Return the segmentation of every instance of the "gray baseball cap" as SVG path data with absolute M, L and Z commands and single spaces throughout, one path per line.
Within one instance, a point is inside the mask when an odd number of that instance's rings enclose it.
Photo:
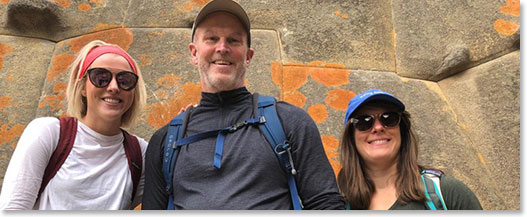
M 199 12 L 194 21 L 192 29 L 192 34 L 191 41 L 193 41 L 194 36 L 196 29 L 200 22 L 204 20 L 208 15 L 215 12 L 222 11 L 230 13 L 238 17 L 246 31 L 247 35 L 248 43 L 249 48 L 251 44 L 250 27 L 250 21 L 248 16 L 244 9 L 238 3 L 231 0 L 213 0 L 205 5 Z

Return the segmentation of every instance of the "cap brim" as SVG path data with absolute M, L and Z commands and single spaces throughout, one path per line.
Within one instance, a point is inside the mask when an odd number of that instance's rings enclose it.
M 346 124 L 352 116 L 355 111 L 361 106 L 365 103 L 375 100 L 379 100 L 388 102 L 393 104 L 399 108 L 401 112 L 405 110 L 405 105 L 400 100 L 393 96 L 386 93 L 379 92 L 360 99 L 359 101 L 355 101 L 351 104 L 353 100 L 352 100 L 348 106 L 348 109 L 346 110 L 345 119 L 344 123 Z
M 249 35 L 250 33 L 250 21 L 248 16 L 243 8 L 238 3 L 231 0 L 215 0 L 210 2 L 202 8 L 196 17 L 192 29 L 192 35 L 191 39 L 195 38 L 194 37 L 196 26 L 202 21 L 210 14 L 216 12 L 222 11 L 230 13 L 234 15 L 239 18 L 242 24 L 246 30 Z

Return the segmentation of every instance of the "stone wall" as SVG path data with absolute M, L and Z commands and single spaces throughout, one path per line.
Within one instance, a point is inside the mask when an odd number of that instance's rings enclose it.
M 347 102 L 356 94 L 371 88 L 379 88 L 393 93 L 405 102 L 411 114 L 420 142 L 420 160 L 422 164 L 436 166 L 467 184 L 476 194 L 485 209 L 520 209 L 520 0 L 485 1 L 481 0 L 447 1 L 415 0 L 356 0 L 352 1 L 276 0 L 259 1 L 239 0 L 250 16 L 252 23 L 253 46 L 256 52 L 247 75 L 246 84 L 251 91 L 274 96 L 305 109 L 318 125 L 327 154 L 335 170 L 339 169 L 337 150 Z M 98 39 L 118 44 L 130 53 L 139 63 L 147 85 L 148 103 L 140 123 L 129 130 L 148 140 L 154 131 L 169 122 L 181 107 L 190 103 L 198 103 L 200 98 L 199 76 L 195 67 L 190 63 L 188 46 L 193 18 L 207 0 L 78 0 L 0 0 L 0 184 L 12 152 L 25 126 L 35 117 L 63 115 L 65 108 L 64 103 L 68 69 L 80 48 L 91 40 Z

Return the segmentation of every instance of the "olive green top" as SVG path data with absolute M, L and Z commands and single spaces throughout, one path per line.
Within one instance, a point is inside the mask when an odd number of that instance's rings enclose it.
M 440 182 L 441 192 L 448 210 L 482 210 L 482 208 L 479 201 L 475 195 L 465 184 L 451 176 L 442 175 Z M 406 204 L 402 205 L 398 199 L 388 210 L 428 210 L 424 202 L 413 201 Z M 348 202 L 345 209 L 350 210 L 350 205 Z
M 479 201 L 475 195 L 465 184 L 451 176 L 443 175 L 440 180 L 441 192 L 448 210 L 481 210 L 482 208 Z M 399 200 L 398 200 L 388 209 L 393 210 L 425 210 L 427 209 L 424 202 L 410 202 L 404 205 L 401 204 Z

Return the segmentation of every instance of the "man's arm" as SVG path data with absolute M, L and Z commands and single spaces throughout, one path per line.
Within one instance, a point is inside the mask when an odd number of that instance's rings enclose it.
M 304 209 L 345 209 L 345 202 L 338 190 L 334 173 L 332 168 L 325 153 L 317 126 L 308 114 L 301 109 L 286 103 L 280 101 L 277 111 L 280 118 L 286 134 L 292 147 L 292 154 L 295 168 L 299 171 L 295 178 L 299 194 L 301 198 Z
M 146 152 L 145 163 L 145 181 L 143 197 L 142 202 L 142 210 L 166 210 L 168 203 L 168 195 L 165 189 L 165 182 L 162 171 L 162 159 L 164 143 L 164 138 L 167 132 L 168 126 L 165 126 L 159 130 L 154 133 L 149 142 L 148 147 Z

